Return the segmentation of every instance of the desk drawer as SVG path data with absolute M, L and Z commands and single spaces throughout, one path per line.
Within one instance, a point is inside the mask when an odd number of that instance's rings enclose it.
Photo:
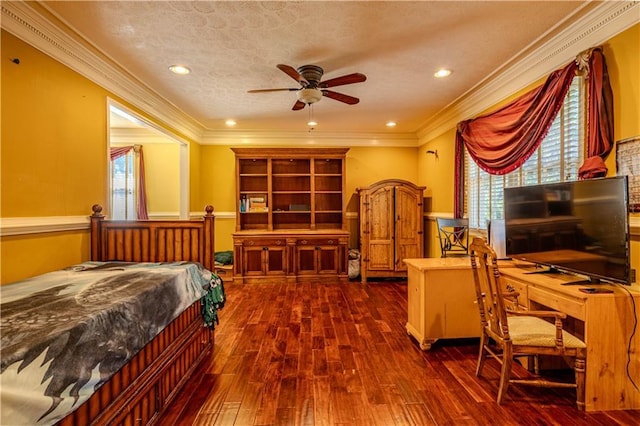
M 503 276 L 503 280 L 506 286 L 508 291 L 514 291 L 519 293 L 518 300 L 519 309 L 528 309 L 528 285 L 520 281 L 512 279 L 508 277 Z
M 584 321 L 586 317 L 586 308 L 584 300 L 573 298 L 557 293 L 533 286 L 530 286 L 528 290 L 528 299 L 539 304 L 561 312 L 563 312 L 572 317 Z

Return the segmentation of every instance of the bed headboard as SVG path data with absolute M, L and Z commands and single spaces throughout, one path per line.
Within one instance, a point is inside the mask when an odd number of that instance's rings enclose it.
M 202 220 L 148 220 L 120 221 L 106 220 L 102 213 L 102 206 L 96 204 L 92 207 L 93 213 L 91 217 L 91 260 L 98 261 L 159 262 L 188 261 L 199 262 L 210 271 L 214 271 L 214 221 L 213 208 L 210 204 L 205 207 L 205 214 Z

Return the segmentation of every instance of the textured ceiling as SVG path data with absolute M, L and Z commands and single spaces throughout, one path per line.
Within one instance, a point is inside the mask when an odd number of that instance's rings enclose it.
M 339 132 L 416 132 L 436 113 L 470 90 L 545 34 L 559 29 L 558 24 L 585 5 L 585 1 L 440 1 L 396 2 L 374 1 L 328 2 L 148 1 L 43 2 L 54 14 L 133 75 L 210 130 L 226 129 L 225 119 L 235 118 L 238 130 L 297 131 L 306 130 L 308 108 L 298 111 L 291 110 L 296 98 L 295 92 L 247 93 L 249 89 L 297 87 L 297 83 L 275 66 L 281 63 L 297 67 L 307 63 L 324 67 L 324 80 L 355 72 L 366 74 L 366 82 L 336 87 L 332 90 L 360 98 L 360 104 L 350 106 L 327 98 L 314 105 L 314 115 L 319 124 L 316 131 Z M 177 62 L 193 69 L 190 75 L 178 76 L 168 72 L 168 66 Z M 448 79 L 436 80 L 432 74 L 441 67 L 452 68 L 453 74 Z M 384 123 L 393 119 L 399 124 L 392 130 L 386 130 Z

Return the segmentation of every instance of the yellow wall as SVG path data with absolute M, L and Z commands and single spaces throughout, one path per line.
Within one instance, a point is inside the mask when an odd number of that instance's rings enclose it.
M 92 203 L 105 203 L 107 163 L 106 101 L 107 91 L 3 31 L 2 36 L 2 108 L 2 217 L 80 215 L 89 213 Z M 20 65 L 15 64 L 5 58 L 20 58 Z
M 0 61 L 1 89 L 1 178 L 2 189 L 0 197 L 2 217 L 89 216 L 93 204 L 108 205 L 108 182 L 107 97 L 115 99 L 153 122 L 153 118 L 3 30 L 1 34 L 1 50 L 5 59 Z M 4 284 L 87 260 L 90 254 L 88 230 L 73 232 L 60 232 L 35 235 L 7 236 L 0 238 L 0 283 Z M 20 58 L 20 64 L 15 64 L 5 58 Z M 198 162 L 199 158 L 196 149 L 191 158 Z
M 180 208 L 180 180 L 179 182 L 180 146 L 176 143 L 152 143 L 150 144 L 143 144 L 147 200 L 147 209 L 152 218 L 154 213 L 162 213 L 169 214 L 171 218 L 179 214 Z
M 620 140 L 640 135 L 640 77 L 640 27 L 640 23 L 623 32 L 604 43 L 603 48 L 610 77 L 611 84 L 614 96 L 614 140 Z M 631 237 L 631 266 L 637 273 L 636 283 L 640 283 L 640 230 L 635 229 Z M 616 175 L 615 148 L 605 162 L 609 170 L 609 175 Z M 630 215 L 635 218 L 640 218 L 640 213 Z

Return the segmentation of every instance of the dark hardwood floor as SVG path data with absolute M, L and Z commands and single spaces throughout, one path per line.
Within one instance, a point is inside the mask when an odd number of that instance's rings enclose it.
M 570 389 L 551 389 L 511 386 L 503 405 L 495 404 L 499 374 L 496 362 L 488 361 L 481 379 L 475 376 L 478 340 L 440 341 L 429 351 L 422 351 L 404 329 L 407 317 L 406 282 L 387 282 L 299 285 L 226 285 L 227 302 L 220 314 L 213 359 L 196 373 L 195 377 L 179 395 L 160 423 L 170 425 L 458 425 L 640 425 L 640 410 L 581 413 L 575 407 L 575 392 Z M 529 374 L 523 369 L 518 374 Z

